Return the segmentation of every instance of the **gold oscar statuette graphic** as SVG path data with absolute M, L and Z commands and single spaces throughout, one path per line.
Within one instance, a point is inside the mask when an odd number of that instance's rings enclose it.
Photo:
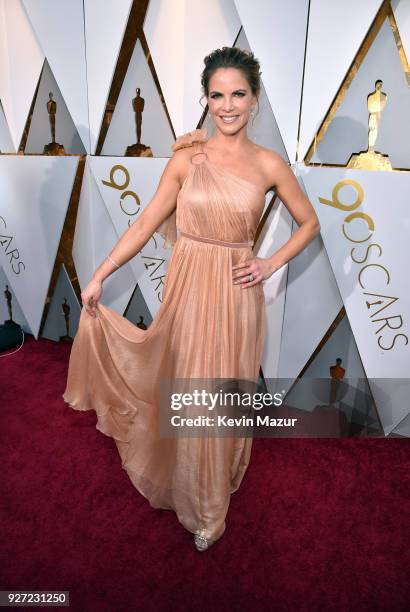
M 66 297 L 64 297 L 64 301 L 61 305 L 61 308 L 64 316 L 65 322 L 66 334 L 62 336 L 60 336 L 59 340 L 66 341 L 72 341 L 72 337 L 69 334 L 69 326 L 70 310 L 71 310 Z
M 367 103 L 369 115 L 368 122 L 368 147 L 367 151 L 363 151 L 358 154 L 353 154 L 349 160 L 347 168 L 371 170 L 392 170 L 391 164 L 387 155 L 375 151 L 375 145 L 379 130 L 381 115 L 387 101 L 387 95 L 382 92 L 383 81 L 378 79 L 375 83 L 375 90 L 368 95 L 367 99 Z
M 57 104 L 53 97 L 53 93 L 49 91 L 49 99 L 46 105 L 50 123 L 52 139 L 52 142 L 44 146 L 43 155 L 65 155 L 64 145 L 60 144 L 55 141 L 56 114 L 57 110 Z
M 146 330 L 147 328 L 146 324 L 144 322 L 143 317 L 144 316 L 140 315 L 140 319 L 138 323 L 135 325 L 141 329 Z
M 329 404 L 331 405 L 335 403 L 337 396 L 337 392 L 340 386 L 340 382 L 344 377 L 345 373 L 345 369 L 341 366 L 342 360 L 340 357 L 336 359 L 336 364 L 329 367 L 330 374 L 331 378 L 330 393 Z
M 136 88 L 136 97 L 132 101 L 133 108 L 135 116 L 137 142 L 134 144 L 127 147 L 125 154 L 125 156 L 144 157 L 153 157 L 152 151 L 150 147 L 145 145 L 141 143 L 141 136 L 142 116 L 145 104 L 145 100 L 141 97 L 140 92 L 140 88 Z
M 7 307 L 9 315 L 9 321 L 13 321 L 12 314 L 12 295 L 7 284 L 5 286 L 6 288 L 4 292 L 5 297 L 6 299 Z
M 12 294 L 9 288 L 8 284 L 5 285 L 4 295 L 6 300 L 9 317 L 10 318 L 5 320 L 3 324 L 0 324 L 0 351 L 2 351 L 16 347 L 21 341 L 23 337 L 24 341 L 24 333 L 21 327 L 17 322 L 13 321 L 12 308 Z

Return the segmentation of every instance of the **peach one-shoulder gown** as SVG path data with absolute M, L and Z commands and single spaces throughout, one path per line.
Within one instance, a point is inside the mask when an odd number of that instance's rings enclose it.
M 177 198 L 176 209 L 158 230 L 173 246 L 165 279 L 162 304 L 148 329 L 141 329 L 113 310 L 99 302 L 96 308 L 96 317 L 91 316 L 82 308 L 79 325 L 71 350 L 66 388 L 62 398 L 75 410 L 95 410 L 97 417 L 96 429 L 115 440 L 122 464 L 135 488 L 148 499 L 151 507 L 174 510 L 180 523 L 189 531 L 217 541 L 224 533 L 231 492 L 238 490 L 250 460 L 252 437 L 161 437 L 158 433 L 159 412 L 158 389 L 161 378 L 225 378 L 258 379 L 266 327 L 266 314 L 263 287 L 259 284 L 244 289 L 232 283 L 232 266 L 251 257 L 254 238 L 265 201 L 264 188 L 211 163 L 202 147 L 206 134 L 206 128 L 194 130 L 179 137 L 173 146 L 174 151 L 182 147 L 192 147 L 191 165 Z

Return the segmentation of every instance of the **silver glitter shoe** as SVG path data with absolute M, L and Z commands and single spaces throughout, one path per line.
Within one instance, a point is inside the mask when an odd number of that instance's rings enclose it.
M 203 530 L 201 534 L 201 532 L 197 533 L 194 534 L 194 542 L 197 550 L 201 552 L 207 550 L 214 542 L 214 540 L 208 539 L 203 534 Z

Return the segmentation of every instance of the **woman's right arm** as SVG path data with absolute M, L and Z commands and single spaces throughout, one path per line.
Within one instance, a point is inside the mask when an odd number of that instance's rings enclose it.
M 94 272 L 92 279 L 81 294 L 83 305 L 88 313 L 94 315 L 94 308 L 101 295 L 103 281 L 118 268 L 125 264 L 139 252 L 162 223 L 175 210 L 177 197 L 187 171 L 188 158 L 185 152 L 183 150 L 174 152 L 172 157 L 168 161 L 161 176 L 156 192 L 136 221 L 122 234 L 109 255 L 111 259 L 106 258 Z

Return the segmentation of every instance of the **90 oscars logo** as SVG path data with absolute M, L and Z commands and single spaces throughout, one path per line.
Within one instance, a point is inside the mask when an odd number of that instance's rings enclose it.
M 13 271 L 16 275 L 20 274 L 22 270 L 25 270 L 25 265 L 23 261 L 20 261 L 20 255 L 19 251 L 16 247 L 12 247 L 13 241 L 15 237 L 4 233 L 0 235 L 0 244 L 4 251 L 5 255 L 11 256 L 9 262 Z M 7 230 L 7 224 L 4 218 L 0 215 L 0 222 L 4 225 L 4 229 Z
M 137 215 L 140 209 L 141 204 L 139 196 L 133 191 L 127 190 L 130 180 L 129 172 L 125 166 L 119 164 L 112 167 L 110 173 L 110 181 L 102 180 L 102 183 L 107 186 L 124 192 L 120 196 L 120 208 L 125 215 L 133 217 Z M 124 175 L 124 181 L 121 185 L 117 183 L 114 178 L 116 171 L 122 171 Z M 129 212 L 125 206 L 125 199 L 130 197 L 134 200 L 133 204 L 134 208 L 131 207 Z M 132 225 L 133 220 L 128 218 L 128 226 Z
M 120 208 L 123 213 L 130 217 L 134 217 L 134 219 L 128 219 L 127 224 L 129 228 L 132 225 L 141 208 L 141 202 L 139 196 L 133 191 L 128 189 L 130 181 L 130 175 L 128 169 L 120 163 L 112 167 L 110 171 L 110 180 L 102 180 L 103 185 L 115 189 L 122 192 L 120 196 Z M 145 268 L 149 273 L 150 281 L 155 283 L 154 288 L 159 302 L 163 302 L 163 290 L 165 282 L 166 271 L 162 271 L 165 261 L 164 256 L 154 257 L 144 254 L 143 249 L 138 252 L 141 255 Z M 116 181 L 114 175 L 120 171 L 123 173 L 122 184 Z M 150 237 L 154 244 L 153 248 L 157 250 L 158 246 L 154 236 Z M 126 202 L 126 198 L 131 198 L 132 204 L 127 206 Z
M 368 260 L 371 249 L 374 249 L 380 258 L 383 252 L 382 246 L 372 240 L 376 225 L 371 216 L 364 212 L 356 210 L 360 207 L 364 200 L 364 190 L 358 182 L 351 179 L 344 179 L 335 185 L 332 191 L 332 200 L 319 197 L 321 203 L 350 214 L 346 215 L 343 221 L 342 230 L 343 235 L 349 242 L 362 244 L 367 243 L 365 252 L 359 247 L 353 247 L 350 252 L 351 260 L 357 264 L 363 264 Z M 408 336 L 403 333 L 397 333 L 392 337 L 393 331 L 403 328 L 403 318 L 401 314 L 392 313 L 391 306 L 398 301 L 400 297 L 363 291 L 363 295 L 374 297 L 374 301 L 365 300 L 368 311 L 378 306 L 382 306 L 377 310 L 370 313 L 371 323 L 384 322 L 375 332 L 378 337 L 377 341 L 380 348 L 384 350 L 391 350 L 399 338 L 404 338 L 404 345 L 408 345 Z M 372 268 L 380 272 L 380 279 L 379 284 L 389 285 L 391 277 L 388 269 L 380 263 L 368 263 L 360 268 L 357 278 L 362 289 L 373 289 L 366 285 L 366 271 Z M 363 220 L 367 225 L 367 235 L 360 239 L 354 239 L 349 233 L 349 224 L 358 219 Z M 351 204 L 346 204 L 340 201 L 339 196 L 340 189 L 350 185 L 357 193 L 356 201 Z M 386 316 L 379 318 L 373 318 L 385 309 L 389 309 Z

